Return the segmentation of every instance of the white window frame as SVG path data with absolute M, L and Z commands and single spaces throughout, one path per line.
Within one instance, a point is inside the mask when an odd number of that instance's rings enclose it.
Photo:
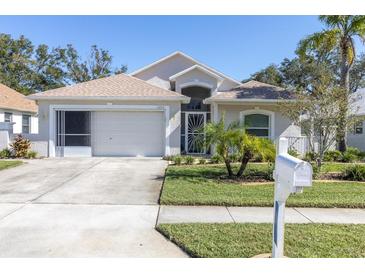
M 10 121 L 8 121 L 9 122 L 12 123 L 13 121 L 13 113 L 9 112 L 4 112 L 4 122 L 8 122 L 7 121 L 6 120 L 6 116 L 9 115 L 10 115 Z
M 22 114 L 22 125 L 21 129 L 22 133 L 26 134 L 30 134 L 31 132 L 31 115 L 29 114 Z M 24 116 L 27 116 L 28 118 L 28 132 L 24 132 L 23 128 L 24 126 Z
M 265 115 L 269 117 L 269 121 L 268 136 L 269 139 L 274 140 L 275 138 L 275 112 L 269 111 L 270 110 L 254 109 L 250 109 L 252 110 L 248 110 L 242 111 L 240 113 L 240 121 L 244 126 L 245 121 L 245 117 L 246 115 L 259 114 Z M 267 127 L 263 128 L 266 129 L 266 128 Z
M 356 135 L 360 135 L 364 134 L 364 122 L 363 121 L 355 123 L 354 128 L 354 134 Z M 357 133 L 356 130 L 357 128 L 361 128 L 362 133 L 361 131 L 361 133 Z

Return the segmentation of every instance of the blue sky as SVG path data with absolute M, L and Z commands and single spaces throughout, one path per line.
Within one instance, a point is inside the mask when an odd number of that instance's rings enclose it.
M 23 34 L 36 44 L 45 43 L 52 47 L 61 46 L 72 44 L 85 56 L 88 52 L 91 45 L 95 44 L 110 51 L 114 58 L 114 65 L 123 64 L 128 65 L 128 71 L 131 72 L 177 50 L 183 51 L 198 60 L 238 80 L 245 79 L 251 74 L 272 63 L 280 63 L 284 57 L 293 57 L 298 41 L 307 35 L 322 29 L 322 25 L 315 16 L 0 16 L 0 32 L 10 34 L 15 37 Z

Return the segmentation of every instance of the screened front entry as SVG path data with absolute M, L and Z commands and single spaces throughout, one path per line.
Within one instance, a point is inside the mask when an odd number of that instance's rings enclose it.
M 60 157 L 75 156 L 91 156 L 91 111 L 56 111 L 56 156 Z

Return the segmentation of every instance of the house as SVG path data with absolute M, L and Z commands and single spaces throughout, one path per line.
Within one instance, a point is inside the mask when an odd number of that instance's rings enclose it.
M 354 125 L 354 128 L 350 130 L 347 136 L 347 140 L 348 146 L 356 147 L 362 151 L 365 151 L 365 88 L 358 90 L 352 94 L 351 93 L 350 100 L 351 105 L 350 110 L 352 111 L 362 120 L 360 121 Z
M 248 126 L 247 130 L 253 134 L 275 140 L 281 136 L 300 137 L 300 129 L 296 126 L 279 111 L 278 102 L 292 99 L 289 92 L 278 87 L 254 81 L 250 81 L 244 84 L 204 64 L 181 52 L 175 52 L 128 75 L 121 74 L 39 93 L 28 97 L 36 101 L 39 107 L 39 133 L 38 140 L 42 140 L 44 145 L 43 151 L 50 157 L 61 156 L 158 156 L 180 154 L 210 154 L 196 142 L 204 137 L 199 129 L 210 121 L 218 121 L 224 113 L 227 123 L 241 119 Z
M 38 134 L 38 119 L 37 114 L 38 108 L 35 102 L 26 98 L 24 95 L 0 83 L 0 123 L 12 123 L 12 132 L 15 134 Z

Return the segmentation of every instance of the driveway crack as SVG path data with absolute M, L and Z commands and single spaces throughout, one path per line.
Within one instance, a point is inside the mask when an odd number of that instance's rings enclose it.
M 301 212 L 296 208 L 293 208 L 294 210 L 308 220 L 312 223 L 314 223 L 314 221 L 313 221 L 308 217 Z

